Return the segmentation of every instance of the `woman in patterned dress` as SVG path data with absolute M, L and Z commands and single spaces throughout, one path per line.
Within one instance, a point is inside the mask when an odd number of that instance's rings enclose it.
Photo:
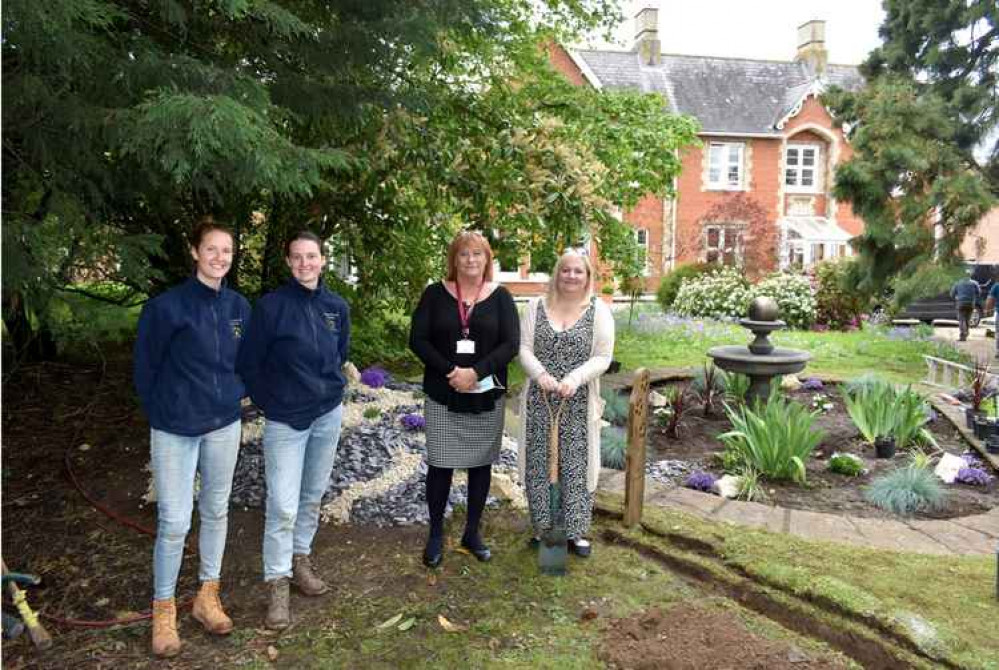
M 443 520 L 455 468 L 468 469 L 468 511 L 461 546 L 485 563 L 492 555 L 479 533 L 479 524 L 491 483 L 491 464 L 498 459 L 504 423 L 504 398 L 508 364 L 518 351 L 519 331 L 517 312 L 511 294 L 492 280 L 492 253 L 487 240 L 478 232 L 459 233 L 448 249 L 445 281 L 428 285 L 412 318 L 409 346 L 425 365 L 424 376 L 427 460 L 426 494 L 431 525 L 422 560 L 429 568 L 441 565 L 443 548 Z
M 599 378 L 610 365 L 614 344 L 614 323 L 609 307 L 592 296 L 593 272 L 588 257 L 568 250 L 557 261 L 546 296 L 531 301 L 521 319 L 520 362 L 529 378 L 522 397 L 519 458 L 521 479 L 525 484 L 535 538 L 551 525 L 549 503 L 548 458 L 549 429 L 551 417 L 563 402 L 559 423 L 559 474 L 569 549 L 581 557 L 590 556 L 591 546 L 585 537 L 590 527 L 593 499 L 600 467 L 600 423 L 603 403 L 599 390 Z

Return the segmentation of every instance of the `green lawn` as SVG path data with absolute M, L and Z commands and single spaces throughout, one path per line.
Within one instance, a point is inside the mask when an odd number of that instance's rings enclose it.
M 869 328 L 862 331 L 840 332 L 785 331 L 776 333 L 770 338 L 778 346 L 800 348 L 814 355 L 802 376 L 812 373 L 847 379 L 873 371 L 900 382 L 914 382 L 924 377 L 925 367 L 922 356 L 928 354 L 951 360 L 965 360 L 965 356 L 952 345 L 927 339 L 927 329 L 919 329 L 913 333 L 918 339 L 902 340 L 903 331 L 884 328 Z M 700 367 L 707 359 L 707 351 L 714 346 L 749 342 L 752 337 L 749 332 L 736 324 L 708 320 L 679 319 L 649 310 L 635 316 L 632 326 L 627 325 L 627 312 L 618 315 L 615 356 L 626 370 L 641 367 Z

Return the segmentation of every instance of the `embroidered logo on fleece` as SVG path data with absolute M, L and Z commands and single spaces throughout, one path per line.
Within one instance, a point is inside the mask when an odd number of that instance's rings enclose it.
M 233 336 L 236 339 L 241 339 L 243 332 L 243 319 L 230 319 L 230 325 Z
M 323 312 L 322 314 L 324 322 L 328 330 L 332 332 L 338 332 L 339 328 L 339 314 L 335 312 Z

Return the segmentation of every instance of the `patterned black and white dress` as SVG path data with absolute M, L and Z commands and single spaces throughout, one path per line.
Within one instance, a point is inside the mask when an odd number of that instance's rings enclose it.
M 587 428 L 588 386 L 583 384 L 565 404 L 559 424 L 559 479 L 561 486 L 567 534 L 570 539 L 580 539 L 586 535 L 591 523 L 593 495 L 587 488 L 588 433 Z M 547 394 L 535 383 L 531 383 L 526 405 L 526 442 L 525 485 L 530 512 L 535 534 L 539 535 L 551 526 L 548 474 L 548 446 L 550 419 L 545 396 L 554 411 L 562 399 L 556 394 Z M 595 307 L 592 300 L 590 306 L 572 327 L 564 331 L 556 331 L 549 321 L 543 302 L 539 302 L 533 342 L 535 356 L 547 372 L 558 380 L 587 361 L 591 356 Z

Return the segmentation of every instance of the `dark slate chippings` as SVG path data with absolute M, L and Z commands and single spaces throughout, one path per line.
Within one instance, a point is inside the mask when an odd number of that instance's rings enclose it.
M 413 453 L 425 454 L 425 446 L 418 434 L 406 430 L 399 419 L 404 414 L 422 414 L 422 404 L 399 405 L 384 411 L 377 422 L 368 420 L 357 426 L 342 430 L 330 484 L 323 498 L 324 505 L 354 484 L 375 479 L 392 466 L 391 453 L 399 447 Z M 411 477 L 377 497 L 355 500 L 351 512 L 351 522 L 378 526 L 428 524 L 424 483 L 427 465 L 423 461 Z M 236 464 L 231 503 L 248 508 L 263 508 L 266 497 L 263 448 L 261 438 L 243 444 Z M 466 504 L 467 488 L 463 485 L 452 488 L 446 515 L 450 516 L 453 506 Z M 347 394 L 347 402 L 366 403 L 376 400 L 375 396 L 352 388 Z M 509 450 L 500 450 L 499 465 L 512 469 L 517 468 L 517 454 Z M 244 413 L 244 420 L 262 422 L 264 417 L 254 408 L 248 408 Z M 394 382 L 389 386 L 409 392 L 411 384 Z M 494 508 L 499 501 L 491 496 L 486 504 Z

